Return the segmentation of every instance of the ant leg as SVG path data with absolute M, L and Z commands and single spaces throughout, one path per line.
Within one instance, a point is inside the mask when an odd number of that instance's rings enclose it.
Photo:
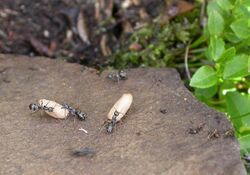
M 108 122 L 106 121 L 104 121 L 102 125 L 101 126 L 101 127 L 106 126 L 104 125 Z

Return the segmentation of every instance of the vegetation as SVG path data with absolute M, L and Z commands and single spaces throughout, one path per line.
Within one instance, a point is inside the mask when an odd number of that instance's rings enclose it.
M 191 39 L 199 37 L 202 31 L 199 25 L 199 21 L 196 19 L 199 14 L 199 10 L 194 10 L 193 12 L 188 14 L 184 16 L 179 16 L 167 24 L 162 25 L 157 18 L 153 23 L 149 23 L 144 26 L 133 33 L 129 40 L 124 43 L 121 47 L 113 56 L 112 60 L 112 64 L 114 67 L 119 69 L 129 67 L 164 67 L 169 66 L 179 68 L 184 64 L 183 59 L 183 55 L 185 51 L 185 47 Z M 192 65 L 192 63 L 189 64 Z

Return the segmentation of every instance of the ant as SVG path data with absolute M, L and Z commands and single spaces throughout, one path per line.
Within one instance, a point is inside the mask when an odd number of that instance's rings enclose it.
M 93 157 L 96 153 L 95 149 L 87 147 L 79 149 L 73 151 L 72 154 L 73 155 L 78 157 L 81 156 L 86 156 Z
M 118 73 L 109 74 L 108 77 L 110 79 L 114 81 L 120 82 L 118 81 L 122 80 L 126 80 L 127 79 L 127 75 L 125 71 L 121 70 L 119 70 Z
M 248 154 L 244 153 L 242 157 L 242 159 L 243 159 L 248 163 L 250 163 L 250 156 Z
M 67 104 L 64 104 L 62 107 L 62 109 L 67 109 L 71 115 L 78 117 L 79 120 L 85 120 L 87 118 L 87 114 L 77 109 L 75 109 Z
M 106 126 L 107 131 L 108 133 L 112 133 L 114 127 L 115 127 L 117 120 L 116 121 L 117 115 L 118 117 L 120 113 L 116 110 L 113 115 L 111 120 L 109 120 Z
M 52 107 L 47 107 L 48 104 L 44 105 L 43 104 L 39 104 L 31 103 L 29 106 L 29 108 L 30 110 L 35 112 L 39 110 L 44 110 L 49 112 L 53 112 L 54 108 Z

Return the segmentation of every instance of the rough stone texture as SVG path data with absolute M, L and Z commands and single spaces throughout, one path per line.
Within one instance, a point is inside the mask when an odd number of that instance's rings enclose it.
M 27 175 L 34 174 L 68 174 L 101 175 L 124 174 L 161 174 L 193 174 L 246 174 L 240 159 L 238 144 L 234 138 L 223 136 L 223 133 L 231 127 L 225 116 L 213 110 L 198 102 L 193 96 L 183 85 L 177 72 L 173 69 L 134 69 L 128 70 L 128 80 L 115 83 L 106 79 L 107 71 L 99 75 L 94 69 L 84 68 L 76 64 L 71 64 L 44 58 L 37 58 L 19 57 L 8 55 L 0 55 L 0 103 L 1 107 L 0 114 L 0 174 L 23 174 Z M 56 120 L 40 112 L 31 113 L 28 108 L 29 104 L 43 98 L 50 99 L 62 103 L 68 103 L 88 113 L 89 116 L 86 121 L 81 121 L 71 118 L 64 120 Z M 117 99 L 125 92 L 133 93 L 134 101 L 128 115 L 117 125 L 114 133 L 107 135 L 102 125 L 110 109 Z M 87 146 L 93 148 L 97 151 L 95 157 L 75 157 L 70 154 L 73 149 Z M 194 135 L 188 133 L 188 128 L 195 128 L 205 122 L 203 130 Z M 208 139 L 208 133 L 216 127 L 222 136 L 212 139 Z M 88 134 L 78 130 L 81 126 L 87 130 Z M 161 113 L 159 109 L 164 109 L 166 114 Z

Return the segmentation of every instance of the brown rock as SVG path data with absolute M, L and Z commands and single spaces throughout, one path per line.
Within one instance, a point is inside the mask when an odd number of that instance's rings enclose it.
M 1 101 L 0 120 L 0 174 L 23 174 L 27 175 L 34 174 L 52 174 L 69 175 L 74 174 L 95 175 L 100 174 L 104 175 L 121 174 L 175 174 L 246 174 L 239 156 L 239 145 L 233 137 L 223 137 L 223 133 L 232 127 L 225 116 L 207 107 L 196 100 L 193 96 L 183 85 L 175 69 L 132 69 L 127 72 L 128 79 L 124 81 L 114 82 L 106 78 L 107 72 L 99 76 L 95 70 L 82 67 L 76 64 L 71 64 L 60 61 L 43 58 L 32 58 L 7 55 L 0 55 L 0 97 Z M 72 118 L 65 120 L 57 120 L 38 112 L 32 114 L 27 107 L 30 103 L 43 98 L 53 100 L 62 104 L 67 103 L 87 113 L 88 117 L 85 122 Z M 115 131 L 108 136 L 102 126 L 107 114 L 114 103 L 122 94 L 127 92 L 132 93 L 134 98 L 132 106 L 126 117 L 117 125 Z M 82 147 L 87 147 L 96 151 L 95 156 L 83 157 L 72 157 L 72 151 Z M 208 139 L 208 135 L 213 129 L 217 130 L 221 137 Z M 202 127 L 197 134 L 190 134 L 188 129 L 200 127 L 202 123 Z M 88 135 L 78 129 L 82 127 L 87 130 Z M 164 113 L 159 112 L 164 109 Z

